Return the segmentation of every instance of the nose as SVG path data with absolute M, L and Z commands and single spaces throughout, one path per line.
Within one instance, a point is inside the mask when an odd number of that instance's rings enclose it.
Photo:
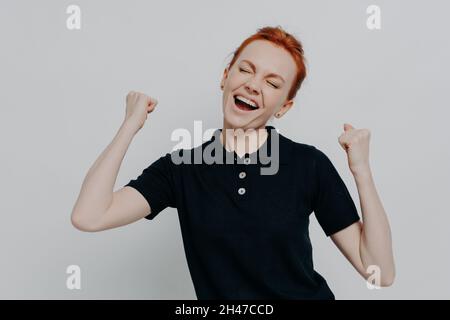
M 245 85 L 245 89 L 252 94 L 259 94 L 259 86 L 255 83 L 255 79 L 250 79 Z

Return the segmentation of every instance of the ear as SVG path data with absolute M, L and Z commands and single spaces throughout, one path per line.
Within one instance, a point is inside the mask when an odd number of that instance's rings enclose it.
M 221 85 L 222 91 L 225 84 L 225 80 L 227 79 L 228 75 L 228 67 L 224 69 L 224 73 L 221 81 Z
M 276 115 L 280 115 L 276 117 L 279 118 L 285 114 L 293 105 L 294 101 L 293 99 L 286 101 L 280 109 L 274 114 Z

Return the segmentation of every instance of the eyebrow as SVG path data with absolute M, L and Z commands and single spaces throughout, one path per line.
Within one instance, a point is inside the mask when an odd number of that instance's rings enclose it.
M 245 59 L 243 60 L 241 60 L 241 62 L 245 62 L 250 65 L 250 66 L 253 70 L 254 72 L 256 69 L 255 65 L 250 61 Z M 280 79 L 284 82 L 286 81 L 279 75 L 275 73 L 271 73 L 267 76 L 272 77 L 276 77 Z

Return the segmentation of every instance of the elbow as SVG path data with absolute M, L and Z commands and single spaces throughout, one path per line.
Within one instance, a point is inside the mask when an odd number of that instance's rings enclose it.
M 388 287 L 392 286 L 395 280 L 396 275 L 394 267 L 390 270 L 383 274 L 379 268 L 378 266 L 378 269 L 374 270 L 370 270 L 373 272 L 366 271 L 365 275 L 361 273 L 367 282 L 378 287 Z M 369 268 L 365 269 L 369 271 Z
M 100 231 L 92 224 L 87 222 L 80 218 L 81 217 L 74 212 L 73 212 L 71 216 L 71 222 L 72 226 L 76 228 L 77 230 L 85 232 L 95 232 Z
M 388 287 L 392 286 L 395 280 L 396 274 L 395 266 L 393 262 L 392 264 L 393 265 L 389 268 L 384 277 L 382 277 L 381 282 L 381 286 L 384 287 Z
M 380 284 L 382 288 L 383 287 L 389 287 L 393 285 L 395 278 L 395 276 L 390 277 L 385 279 L 382 279 Z
M 368 277 L 366 278 L 364 278 L 366 282 L 372 285 L 374 285 L 378 287 L 389 287 L 393 285 L 394 281 L 394 277 L 390 278 L 384 278 L 380 279 L 377 281 Z
M 383 287 L 389 287 L 393 285 L 395 278 L 396 274 L 395 271 L 395 267 L 392 267 L 392 272 L 390 269 L 390 272 L 386 275 L 380 279 L 380 286 Z

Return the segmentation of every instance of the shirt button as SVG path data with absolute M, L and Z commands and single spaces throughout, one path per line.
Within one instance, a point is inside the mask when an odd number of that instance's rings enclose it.
M 239 194 L 241 195 L 245 194 L 246 191 L 245 188 L 239 188 L 238 191 Z
M 246 173 L 244 172 L 240 172 L 239 174 L 239 178 L 243 179 L 244 178 L 246 177 Z
M 244 160 L 244 164 L 247 164 L 245 165 L 250 164 L 251 160 L 250 158 L 245 158 Z

